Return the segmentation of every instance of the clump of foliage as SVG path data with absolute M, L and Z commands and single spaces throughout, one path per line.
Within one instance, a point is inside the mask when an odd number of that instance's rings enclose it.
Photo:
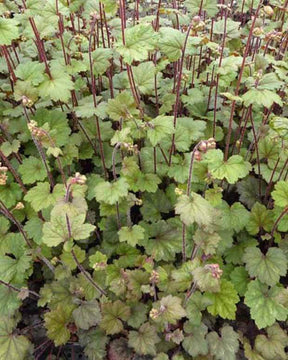
M 288 300 L 287 279 L 288 231 L 288 108 L 287 104 L 288 64 L 288 0 L 254 1 L 181 0 L 171 2 L 130 0 L 6 0 L 0 2 L 0 74 L 0 110 L 0 360 L 60 358 L 68 346 L 82 348 L 88 360 L 132 360 L 141 359 L 168 360 L 232 360 L 238 358 L 253 360 L 286 360 Z

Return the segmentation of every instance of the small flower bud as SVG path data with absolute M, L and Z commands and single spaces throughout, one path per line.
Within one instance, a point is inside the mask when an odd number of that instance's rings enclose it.
M 152 272 L 149 280 L 151 281 L 149 282 L 158 283 L 159 281 L 159 277 L 160 279 L 159 273 L 157 271 L 153 270 Z
M 149 315 L 152 319 L 156 319 L 160 314 L 158 310 L 153 308 L 152 308 L 149 314 Z
M 193 26 L 195 24 L 199 24 L 201 20 L 201 17 L 197 15 L 193 17 L 192 20 Z
M 263 28 L 261 27 L 255 27 L 253 31 L 253 35 L 257 37 L 262 35 L 264 32 Z
M 178 188 L 177 186 L 174 191 L 176 195 L 180 196 L 181 195 L 183 194 L 183 190 Z
M 200 153 L 197 149 L 194 154 L 194 157 L 196 161 L 201 161 L 202 157 L 201 151 Z
M 0 173 L 0 185 L 6 185 L 7 180 L 8 178 L 6 174 L 2 173 L 1 175 Z
M 211 272 L 213 278 L 220 279 L 223 273 L 223 270 L 220 269 L 219 264 L 207 264 L 206 266 L 205 264 L 205 269 L 209 269 Z
M 216 147 L 216 142 L 214 138 L 209 138 L 207 141 L 207 148 L 210 149 L 215 149 Z
M 263 7 L 264 13 L 270 17 L 272 17 L 274 15 L 274 11 L 272 7 L 268 5 Z
M 20 210 L 24 209 L 24 204 L 22 202 L 18 202 L 15 207 L 14 209 L 16 210 Z
M 140 206 L 144 203 L 143 202 L 142 199 L 138 199 L 138 197 L 135 201 L 135 205 Z
M 206 153 L 207 149 L 208 149 L 207 142 L 208 141 L 201 141 L 198 147 L 199 150 L 205 153 Z

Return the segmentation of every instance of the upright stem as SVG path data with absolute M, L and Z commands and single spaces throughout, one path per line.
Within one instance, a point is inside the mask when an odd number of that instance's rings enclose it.
M 248 55 L 249 51 L 250 44 L 253 33 L 253 32 L 258 15 L 260 9 L 262 5 L 262 1 L 260 1 L 254 16 L 248 36 L 247 41 L 245 48 L 239 75 L 238 78 L 235 91 L 235 96 L 239 95 L 240 86 L 245 66 L 245 62 Z M 228 132 L 226 140 L 225 152 L 224 156 L 224 160 L 227 161 L 228 157 L 231 138 L 232 130 L 232 125 L 233 121 L 236 102 L 236 100 L 233 100 L 231 105 L 231 109 L 228 128 Z
M 180 97 L 180 90 L 182 77 L 184 60 L 185 56 L 186 47 L 187 45 L 188 39 L 192 25 L 192 22 L 188 27 L 187 31 L 184 44 L 183 46 L 181 59 L 180 62 L 178 71 L 178 75 L 176 89 L 176 99 L 174 107 L 173 122 L 174 129 L 176 129 L 178 111 L 179 107 Z M 169 158 L 169 166 L 171 166 L 172 156 L 175 150 L 175 132 L 172 136 L 172 144 L 170 149 Z

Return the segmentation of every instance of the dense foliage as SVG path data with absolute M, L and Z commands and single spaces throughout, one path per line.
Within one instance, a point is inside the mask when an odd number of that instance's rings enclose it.
M 288 0 L 235 0 L 136 1 L 114 0 L 2 0 L 0 23 L 0 112 L 0 360 L 45 359 L 64 359 L 65 351 L 80 349 L 89 360 L 183 360 L 187 359 L 208 360 L 286 360 L 288 303 L 287 274 L 288 238 L 288 118 L 287 96 L 288 72 Z

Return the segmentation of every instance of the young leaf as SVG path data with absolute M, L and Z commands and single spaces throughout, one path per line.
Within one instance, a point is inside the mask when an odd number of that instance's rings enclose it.
M 252 319 L 254 319 L 257 326 L 260 329 L 274 324 L 275 320 L 283 321 L 287 319 L 288 310 L 283 305 L 278 302 L 277 297 L 281 290 L 279 287 L 275 286 L 269 289 L 267 285 L 261 284 L 259 280 L 254 280 L 248 285 L 248 289 L 245 295 L 245 304 L 250 307 L 250 311 Z
M 165 137 L 174 133 L 173 118 L 172 116 L 165 116 L 161 115 L 149 122 L 149 127 L 147 131 L 147 136 L 153 146 L 155 146 Z
M 30 189 L 26 195 L 25 194 L 24 200 L 30 202 L 32 207 L 35 211 L 39 211 L 48 207 L 55 204 L 56 200 L 65 195 L 64 185 L 58 184 L 54 187 L 53 192 L 52 194 L 50 191 L 50 186 L 48 182 L 44 182 L 42 183 L 37 183 L 37 185 Z
M 231 320 L 235 319 L 236 307 L 237 302 L 238 304 L 239 298 L 235 289 L 232 283 L 228 281 L 223 279 L 220 286 L 220 292 L 216 293 L 206 293 L 207 297 L 214 303 L 207 307 L 208 312 L 214 316 L 219 315 L 225 319 L 231 319 Z
M 150 312 L 150 316 L 155 322 L 163 324 L 168 323 L 172 324 L 176 324 L 179 319 L 186 316 L 186 312 L 182 306 L 181 303 L 182 303 L 182 299 L 178 297 L 170 295 L 164 297 L 159 301 L 153 304 L 153 308 Z
M 145 230 L 140 226 L 138 225 L 134 225 L 130 228 L 125 226 L 126 227 L 123 227 L 118 231 L 119 239 L 120 242 L 126 242 L 130 245 L 135 247 L 139 242 L 140 240 L 144 239 L 144 234 Z
M 216 213 L 215 209 L 211 206 L 209 202 L 200 195 L 196 193 L 192 192 L 190 197 L 184 195 L 180 196 L 176 204 L 175 210 L 176 214 L 180 214 L 180 219 L 188 226 L 193 224 L 196 222 L 200 226 L 207 226 L 207 227 L 211 226 L 215 218 Z
M 202 323 L 198 326 L 193 326 L 189 323 L 185 323 L 184 327 L 185 333 L 186 333 L 190 334 L 184 338 L 182 345 L 184 349 L 189 355 L 193 357 L 193 358 L 198 356 L 199 355 L 206 355 L 208 352 L 208 344 L 205 338 L 206 334 L 207 334 L 208 330 L 207 326 Z
M 265 255 L 261 252 L 259 248 L 255 247 L 247 247 L 243 256 L 243 260 L 246 264 L 246 268 L 249 273 L 250 277 L 257 277 L 261 282 L 266 284 L 272 286 L 279 282 L 280 276 L 285 276 L 287 271 L 287 259 L 284 253 L 281 249 L 275 247 L 271 247 Z
M 72 314 L 75 321 L 75 323 L 77 327 L 82 329 L 87 330 L 91 327 L 96 326 L 101 320 L 101 315 L 99 305 L 96 299 L 91 301 L 87 301 L 81 302 L 79 307 L 74 310 Z
M 108 182 L 102 182 L 96 185 L 95 190 L 95 197 L 97 201 L 106 203 L 112 205 L 116 204 L 118 202 L 123 198 L 127 196 L 129 187 L 125 179 L 124 178 L 120 178 L 120 179 L 112 183 Z
M 38 87 L 39 91 L 39 95 L 44 99 L 48 98 L 57 101 L 61 101 L 65 103 L 69 101 L 70 95 L 70 91 L 74 89 L 74 84 L 71 79 L 69 75 L 63 71 L 63 69 L 53 68 L 55 69 L 51 69 L 51 74 L 52 78 L 50 79 L 46 74 L 44 75 L 45 79 Z
M 47 332 L 48 337 L 53 340 L 56 346 L 62 345 L 66 343 L 70 338 L 70 334 L 69 330 L 67 326 L 71 319 L 71 308 L 67 308 L 59 305 L 56 309 L 49 312 L 44 315 L 45 325 Z
M 254 89 L 249 89 L 242 97 L 245 106 L 248 107 L 251 105 L 265 106 L 263 107 L 269 108 L 275 103 L 282 107 L 283 103 L 279 95 L 273 91 L 268 90 L 266 89 L 262 90 Z
M 263 205 L 257 202 L 256 202 L 252 208 L 250 214 L 250 218 L 246 226 L 247 231 L 252 235 L 256 235 L 262 229 L 263 229 L 268 232 L 271 231 L 272 227 L 274 223 L 271 215 L 271 210 L 269 210 Z
M 133 348 L 136 352 L 137 354 L 144 355 L 156 355 L 156 343 L 160 341 L 160 339 L 157 334 L 156 328 L 148 323 L 143 323 L 145 324 L 141 325 L 138 331 L 130 331 L 128 337 L 129 341 L 128 342 L 129 346 Z
M 212 150 L 208 151 L 205 157 L 205 161 L 207 162 L 209 171 L 214 178 L 222 180 L 225 178 L 230 184 L 234 184 L 238 179 L 243 178 L 248 175 L 251 169 L 251 165 L 248 161 L 244 161 L 244 159 L 239 155 L 234 155 L 229 158 L 226 162 L 223 159 L 223 155 L 222 150 L 218 149 L 216 150 Z
M 170 61 L 177 61 L 180 57 L 182 52 L 182 48 L 184 43 L 184 38 L 185 40 L 184 34 L 182 33 L 178 30 L 168 27 L 161 27 L 160 32 L 159 46 L 161 51 L 162 52 L 167 56 Z
M 238 351 L 239 347 L 238 334 L 234 331 L 232 327 L 228 325 L 225 326 L 220 329 L 221 337 L 215 331 L 211 332 L 207 335 L 207 340 L 209 344 L 210 353 L 215 356 L 215 360 L 223 360 L 221 359 L 230 360 L 236 360 L 236 355 Z
M 30 158 L 23 159 L 22 163 L 19 167 L 18 171 L 22 176 L 22 180 L 24 184 L 31 184 L 37 181 L 43 181 L 47 176 L 47 174 L 44 166 L 42 162 L 38 159 L 32 156 L 28 157 Z
M 284 181 L 279 181 L 275 186 L 275 188 L 273 192 L 272 193 L 272 198 L 274 199 L 275 205 L 283 208 L 288 206 L 288 182 Z
M 44 224 L 43 229 L 43 237 L 42 241 L 50 247 L 57 246 L 61 243 L 71 240 L 69 233 L 67 221 L 65 214 L 61 216 L 56 216 L 52 217 L 51 221 Z M 76 216 L 69 218 L 70 230 L 72 239 L 76 240 L 80 240 L 85 239 L 89 237 L 91 232 L 95 229 L 95 226 L 88 224 L 84 224 L 86 214 L 81 214 Z
M 16 39 L 17 38 L 19 34 L 17 25 L 18 23 L 14 20 L 16 19 L 8 19 L 1 17 L 0 20 L 0 45 L 11 45 L 12 40 Z
M 112 335 L 121 332 L 123 328 L 123 324 L 122 321 L 127 321 L 130 315 L 130 308 L 121 301 L 117 300 L 118 301 L 104 303 L 102 306 L 102 320 L 100 324 L 100 327 L 106 331 L 106 334 L 110 334 Z
M 130 64 L 134 61 L 132 60 L 139 61 L 145 60 L 148 56 L 148 52 L 153 50 L 157 40 L 158 35 L 153 29 L 151 25 L 145 24 L 139 24 L 132 27 L 125 29 L 125 45 L 122 44 L 122 40 L 116 43 L 116 48 L 119 53 L 123 58 L 126 63 Z
M 282 360 L 286 359 L 286 353 L 285 349 L 288 345 L 288 338 L 286 332 L 280 327 L 278 323 L 275 323 L 274 325 L 266 329 L 267 336 L 262 334 L 257 336 L 255 342 L 255 348 L 265 359 L 270 360 L 277 359 Z
M 15 328 L 16 322 L 11 318 L 5 317 L 1 317 L 0 326 L 0 360 L 17 359 L 24 359 L 28 357 L 32 346 L 28 338 L 22 335 L 18 335 L 16 331 L 14 331 L 14 326 Z

